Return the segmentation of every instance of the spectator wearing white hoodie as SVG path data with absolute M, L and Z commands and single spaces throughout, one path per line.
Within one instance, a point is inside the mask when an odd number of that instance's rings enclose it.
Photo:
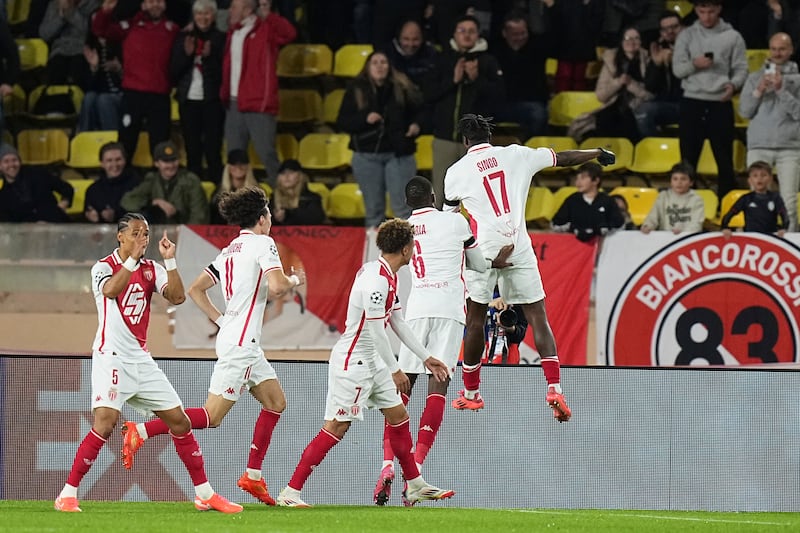
M 704 203 L 702 198 L 691 189 L 694 183 L 694 169 L 686 163 L 678 163 L 671 168 L 670 175 L 670 188 L 660 192 L 652 208 L 645 219 L 641 227 L 641 231 L 646 234 L 654 230 L 671 231 L 675 234 L 683 232 L 702 232 L 705 216 Z

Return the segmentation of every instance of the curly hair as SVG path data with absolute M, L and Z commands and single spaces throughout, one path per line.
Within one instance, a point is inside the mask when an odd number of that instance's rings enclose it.
M 413 242 L 414 234 L 413 226 L 405 220 L 395 218 L 383 222 L 378 228 L 376 239 L 376 244 L 382 253 L 391 254 L 400 253 L 404 247 L 409 245 Z
M 458 132 L 471 143 L 488 142 L 491 138 L 493 125 L 491 117 L 483 117 L 482 115 L 470 114 L 464 114 L 458 122 Z
M 264 191 L 259 187 L 244 187 L 234 191 L 226 192 L 221 195 L 219 202 L 219 210 L 224 219 L 231 225 L 237 225 L 241 228 L 250 228 L 256 226 L 261 216 L 268 214 L 268 200 Z

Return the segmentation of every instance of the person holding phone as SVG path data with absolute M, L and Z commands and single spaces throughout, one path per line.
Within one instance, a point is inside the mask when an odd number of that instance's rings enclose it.
M 800 75 L 797 63 L 790 60 L 794 52 L 792 40 L 788 34 L 781 32 L 772 36 L 769 43 L 769 58 L 762 69 L 749 74 L 740 97 L 739 111 L 742 116 L 750 120 L 747 130 L 747 164 L 750 165 L 757 161 L 765 161 L 777 172 L 780 194 L 786 207 L 789 222 L 788 231 L 797 231 L 798 219 L 796 195 L 800 187 L 800 109 Z
M 745 42 L 741 34 L 720 17 L 723 0 L 694 0 L 694 10 L 698 20 L 677 35 L 672 58 L 673 73 L 680 79 L 684 93 L 680 104 L 679 123 L 681 158 L 696 168 L 705 138 L 709 140 L 718 168 L 718 195 L 721 200 L 727 192 L 736 187 L 733 163 L 734 115 L 731 101 L 734 95 L 743 85 L 748 73 Z

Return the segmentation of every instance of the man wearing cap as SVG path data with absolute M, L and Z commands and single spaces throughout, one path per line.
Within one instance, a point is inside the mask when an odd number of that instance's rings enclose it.
M 207 224 L 209 220 L 208 203 L 199 178 L 194 174 L 179 166 L 177 146 L 171 140 L 156 144 L 153 155 L 155 170 L 147 173 L 141 183 L 135 188 L 124 195 L 120 203 L 123 209 L 129 212 L 142 212 L 153 224 Z
M 66 210 L 72 203 L 74 191 L 69 183 L 47 172 L 40 167 L 23 166 L 17 151 L 9 144 L 1 144 L 0 149 L 0 222 L 69 222 Z M 56 200 L 53 192 L 59 192 L 61 200 Z

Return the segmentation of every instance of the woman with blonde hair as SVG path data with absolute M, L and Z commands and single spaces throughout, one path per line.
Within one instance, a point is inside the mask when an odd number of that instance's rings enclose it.
M 227 158 L 227 163 L 223 170 L 221 181 L 210 202 L 210 220 L 211 224 L 228 224 L 221 215 L 218 208 L 218 203 L 222 193 L 235 191 L 244 187 L 258 187 L 259 184 L 254 175 L 249 159 L 248 155 L 244 150 L 238 149 L 234 149 L 229 152 Z
M 406 218 L 410 215 L 410 210 L 405 204 L 405 185 L 416 173 L 416 164 L 414 156 L 416 149 L 415 139 L 419 134 L 423 100 L 419 89 L 403 74 L 392 67 L 385 53 L 377 51 L 369 55 L 363 69 L 350 84 L 346 90 L 337 120 L 338 128 L 350 134 L 350 147 L 353 151 L 352 163 L 353 173 L 363 194 L 366 209 L 365 226 L 374 229 L 384 220 L 386 208 L 386 193 L 388 192 L 393 212 L 397 217 Z
M 307 188 L 308 177 L 303 171 L 298 161 L 291 159 L 283 162 L 279 168 L 274 191 L 270 200 L 270 206 L 274 225 L 315 225 L 324 224 L 326 217 L 322 205 L 321 197 Z

